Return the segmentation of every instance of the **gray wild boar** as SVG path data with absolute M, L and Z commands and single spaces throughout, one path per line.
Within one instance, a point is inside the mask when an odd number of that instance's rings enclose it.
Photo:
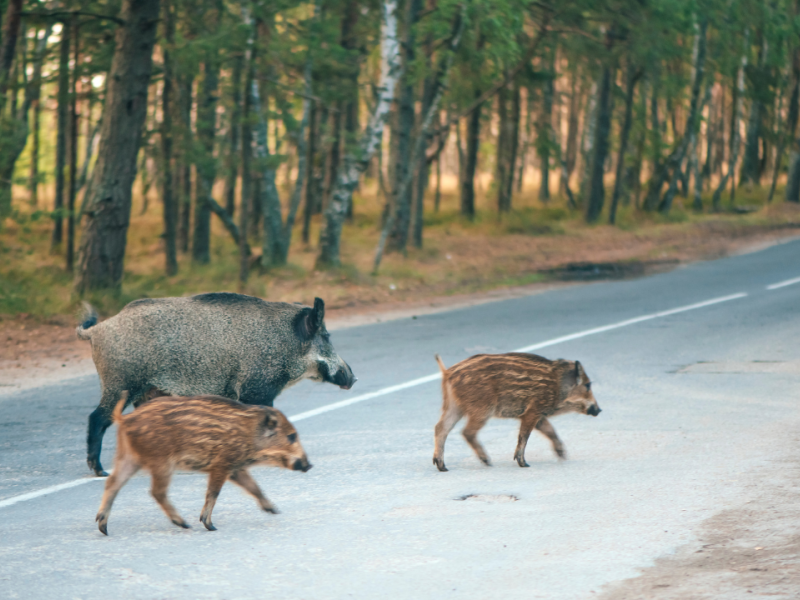
M 129 391 L 129 401 L 138 406 L 157 390 L 158 394 L 180 396 L 218 395 L 249 404 L 271 406 L 282 390 L 305 378 L 332 383 L 348 390 L 357 381 L 350 368 L 334 349 L 324 323 L 324 302 L 317 297 L 313 308 L 296 304 L 269 302 L 253 297 L 230 293 L 210 293 L 188 297 L 138 300 L 130 303 L 115 316 L 97 324 L 97 313 L 87 304 L 82 325 L 77 328 L 78 338 L 91 341 L 93 358 L 101 381 L 102 396 L 99 405 L 89 417 L 87 440 L 89 466 L 98 476 L 106 476 L 100 461 L 103 434 L 111 423 L 111 414 L 122 391 Z
M 443 414 L 435 427 L 435 446 L 433 463 L 441 471 L 447 471 L 443 457 L 446 438 L 457 422 L 465 415 L 469 418 L 462 434 L 482 462 L 490 466 L 489 457 L 477 439 L 477 434 L 491 417 L 520 419 L 521 423 L 514 458 L 520 467 L 528 467 L 524 454 L 531 431 L 535 428 L 550 439 L 555 453 L 561 458 L 565 457 L 563 445 L 547 418 L 569 412 L 575 412 L 596 416 L 601 412 L 591 390 L 591 383 L 579 361 L 552 360 L 537 355 L 524 353 L 508 353 L 496 355 L 475 355 L 446 369 L 440 357 L 435 355 L 442 373 Z
M 100 531 L 106 536 L 109 514 L 116 495 L 129 479 L 143 467 L 151 473 L 151 494 L 173 523 L 184 528 L 190 528 L 167 498 L 167 492 L 173 471 L 177 469 L 204 472 L 209 475 L 205 504 L 199 519 L 209 531 L 215 531 L 211 516 L 217 498 L 225 482 L 229 479 L 254 496 L 264 511 L 274 513 L 279 511 L 264 495 L 246 468 L 258 464 L 276 466 L 305 473 L 312 467 L 298 438 L 295 428 L 279 410 L 273 408 L 249 406 L 219 396 L 179 397 L 161 397 L 153 399 L 127 416 L 121 415 L 129 395 L 123 393 L 113 413 L 113 420 L 118 426 L 118 440 L 113 473 L 106 481 L 105 490 L 96 519 Z

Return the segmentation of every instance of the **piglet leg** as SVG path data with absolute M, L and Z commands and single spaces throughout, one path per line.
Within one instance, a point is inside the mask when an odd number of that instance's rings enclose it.
M 477 435 L 478 431 L 486 424 L 488 417 L 480 416 L 481 417 L 470 416 L 467 423 L 462 432 L 462 435 L 475 452 L 480 460 L 487 466 L 491 466 L 490 460 L 485 450 L 478 440 Z
M 111 508 L 118 492 L 137 471 L 141 468 L 133 459 L 127 456 L 116 459 L 114 471 L 107 479 L 105 485 L 105 489 L 102 501 L 96 517 L 99 529 L 103 534 L 108 535 L 107 528 L 107 524 Z
M 566 458 L 564 447 L 554 428 L 547 418 L 543 417 L 536 426 L 537 430 L 548 438 L 551 442 L 553 450 L 558 457 L 562 459 Z
M 524 456 L 527 443 L 531 432 L 538 423 L 541 417 L 540 413 L 526 413 L 521 416 L 521 424 L 518 437 L 518 442 L 514 457 L 520 467 L 527 467 L 531 466 L 525 460 Z
M 263 510 L 275 514 L 279 513 L 278 509 L 265 497 L 255 481 L 246 469 L 242 469 L 230 475 L 230 480 L 241 487 L 255 498 Z
M 209 475 L 209 477 L 205 504 L 200 516 L 200 520 L 209 531 L 215 531 L 216 529 L 212 523 L 211 516 L 217 498 L 223 485 L 228 477 L 227 471 L 212 471 Z
M 167 469 L 151 470 L 152 479 L 151 486 L 151 493 L 153 497 L 158 503 L 171 521 L 175 524 L 186 529 L 190 528 L 171 503 L 167 496 L 167 491 L 171 480 L 172 472 Z

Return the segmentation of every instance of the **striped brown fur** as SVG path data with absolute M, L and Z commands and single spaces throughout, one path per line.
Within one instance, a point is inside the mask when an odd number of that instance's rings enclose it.
M 446 438 L 457 422 L 466 414 L 468 421 L 462 433 L 481 461 L 490 466 L 489 457 L 477 439 L 477 433 L 491 417 L 520 419 L 521 424 L 514 458 L 521 467 L 528 467 L 524 454 L 531 431 L 535 428 L 550 439 L 555 453 L 561 458 L 566 458 L 563 446 L 548 418 L 565 412 L 576 412 L 597 416 L 600 410 L 591 390 L 591 383 L 579 361 L 549 360 L 538 355 L 523 353 L 508 353 L 496 355 L 481 354 L 470 357 L 447 369 L 437 354 L 436 358 L 442 373 L 443 408 L 441 417 L 435 428 L 435 446 L 433 462 L 440 471 L 447 471 L 443 457 Z
M 210 516 L 218 495 L 227 478 L 239 485 L 256 498 L 263 511 L 278 513 L 274 505 L 266 498 L 246 468 L 257 463 L 306 472 L 311 467 L 294 427 L 280 411 L 271 407 L 251 406 L 218 396 L 162 397 L 151 399 L 129 415 L 123 416 L 122 412 L 127 400 L 127 393 L 123 393 L 113 412 L 113 420 L 118 426 L 117 448 L 114 471 L 107 481 L 102 502 L 96 518 L 100 531 L 107 535 L 107 523 L 113 500 L 123 485 L 142 467 L 151 472 L 152 495 L 173 523 L 185 528 L 189 527 L 167 498 L 167 489 L 174 470 L 200 471 L 210 474 L 206 498 L 200 519 L 208 530 L 215 530 Z

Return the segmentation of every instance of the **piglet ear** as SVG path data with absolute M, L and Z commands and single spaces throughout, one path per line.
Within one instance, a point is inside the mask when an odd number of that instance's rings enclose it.
M 579 383 L 587 378 L 584 369 L 579 361 L 575 361 L 575 369 L 576 381 Z
M 314 301 L 314 305 L 313 312 L 315 318 L 316 328 L 318 328 L 322 326 L 325 314 L 325 308 L 324 301 L 320 298 L 316 297 Z
M 277 428 L 278 424 L 278 420 L 272 411 L 267 411 L 262 422 L 262 428 L 264 432 L 269 432 L 273 431 Z

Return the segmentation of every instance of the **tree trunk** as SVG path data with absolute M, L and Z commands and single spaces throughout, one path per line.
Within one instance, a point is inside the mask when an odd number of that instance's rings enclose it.
M 40 121 L 41 109 L 39 95 L 37 92 L 37 97 L 32 104 L 33 116 L 33 121 L 31 135 L 31 158 L 29 182 L 29 188 L 30 194 L 29 203 L 34 208 L 38 208 L 39 161 L 40 147 Z
M 152 63 L 152 54 L 159 15 L 159 1 L 140 2 L 133 0 L 123 0 L 120 17 L 126 23 L 117 29 L 115 40 L 115 50 L 109 74 L 108 90 L 106 95 L 98 160 L 93 172 L 92 196 L 87 205 L 87 218 L 79 253 L 79 268 L 76 275 L 75 289 L 81 295 L 89 291 L 106 289 L 119 292 L 123 275 L 124 257 L 131 206 L 131 190 L 136 172 L 136 160 L 147 108 L 147 95 Z
M 178 270 L 176 244 L 176 238 L 178 215 L 178 206 L 173 193 L 173 139 L 172 122 L 173 108 L 172 104 L 174 71 L 175 67 L 173 58 L 175 31 L 175 17 L 171 0 L 164 0 L 163 12 L 164 24 L 164 43 L 162 49 L 164 78 L 163 82 L 162 101 L 161 146 L 162 195 L 165 251 L 165 271 L 168 276 L 176 274 Z
M 55 184 L 54 225 L 51 243 L 53 249 L 59 246 L 63 239 L 63 218 L 65 183 L 66 143 L 69 101 L 69 50 L 71 30 L 67 23 L 63 23 L 61 34 L 58 85 L 56 160 L 55 170 L 56 180 Z
M 714 212 L 720 212 L 720 202 L 721 195 L 727 184 L 729 179 L 732 178 L 737 161 L 740 143 L 739 134 L 739 121 L 744 89 L 744 75 L 747 64 L 747 60 L 749 45 L 749 29 L 745 28 L 744 45 L 739 68 L 737 69 L 731 124 L 730 149 L 730 157 L 728 170 L 720 182 L 712 197 L 712 204 Z
M 539 129 L 537 139 L 537 152 L 540 162 L 541 178 L 538 199 L 545 203 L 550 200 L 550 182 L 549 178 L 550 168 L 550 152 L 551 146 L 550 133 L 552 129 L 554 88 L 554 78 L 548 78 L 543 85 L 542 110 L 539 116 Z M 555 51 L 552 51 L 549 63 L 549 69 L 555 77 Z
M 314 213 L 315 205 L 316 201 L 315 196 L 315 171 L 316 147 L 319 131 L 318 133 L 317 116 L 319 110 L 316 102 L 312 102 L 309 120 L 309 131 L 308 154 L 307 162 L 308 166 L 307 173 L 306 192 L 303 215 L 302 239 L 304 244 L 308 244 L 310 239 L 310 228 L 311 218 Z
M 77 19 L 73 17 L 70 23 L 64 23 L 64 29 L 71 28 L 74 41 L 74 49 L 73 62 L 74 68 L 70 104 L 70 115 L 69 150 L 68 154 L 69 162 L 69 176 L 67 216 L 67 245 L 65 257 L 67 272 L 72 274 L 74 266 L 75 230 L 75 203 L 77 190 L 78 130 L 77 98 L 78 92 L 77 86 L 79 75 L 79 28 Z
M 224 195 L 225 199 L 225 209 L 232 218 L 235 211 L 235 191 L 238 172 L 238 162 L 237 157 L 240 153 L 239 145 L 241 124 L 241 97 L 242 75 L 244 57 L 239 55 L 234 58 L 231 80 L 232 91 L 230 123 L 228 157 L 226 167 L 226 178 Z
M 20 29 L 21 18 L 22 0 L 9 0 L 6 7 L 6 11 L 3 23 L 2 33 L 0 33 L 0 112 L 2 112 L 7 94 L 8 83 L 10 76 L 10 72 L 15 54 L 17 41 Z
M 34 100 L 39 98 L 39 91 L 41 87 L 41 80 L 42 66 L 48 40 L 52 26 L 48 25 L 43 38 L 38 41 L 33 66 L 33 76 L 25 87 L 24 103 L 16 112 L 6 111 L 0 115 L 0 227 L 2 227 L 3 218 L 11 213 L 11 203 L 13 176 L 16 163 L 19 157 L 25 148 L 28 136 L 28 118 L 30 107 Z M 0 103 L 5 98 L 0 95 Z
M 470 115 L 467 127 L 466 153 L 461 184 L 461 214 L 470 220 L 474 219 L 476 213 L 475 204 L 475 196 L 474 181 L 476 169 L 480 139 L 481 117 L 481 106 L 477 106 Z M 480 91 L 476 90 L 475 94 L 476 98 L 481 96 Z
M 251 33 L 248 40 L 245 56 L 246 74 L 244 88 L 244 101 L 241 130 L 241 167 L 242 177 L 239 214 L 239 257 L 240 261 L 239 276 L 239 283 L 240 291 L 243 291 L 249 275 L 250 265 L 250 253 L 247 242 L 252 194 L 252 150 L 253 138 L 252 115 L 252 95 L 249 91 L 253 89 L 255 77 L 255 63 L 254 34 L 251 26 Z
M 494 182 L 497 193 L 498 213 L 508 212 L 510 208 L 510 199 L 506 194 L 506 188 L 507 172 L 510 166 L 508 161 L 512 122 L 509 109 L 510 91 L 507 86 L 502 88 L 497 95 L 497 108 L 499 133 L 496 145 L 496 165 Z
M 595 140 L 598 110 L 597 107 L 598 86 L 596 81 L 593 81 L 590 89 L 588 101 L 584 118 L 584 124 L 582 134 L 581 147 L 582 171 L 579 190 L 580 201 L 585 204 L 587 200 L 590 188 L 591 170 L 595 149 Z
M 788 176 L 785 194 L 785 200 L 800 204 L 800 139 L 796 138 L 798 119 L 800 112 L 800 45 L 792 48 L 792 91 L 788 111 L 787 125 L 789 139 L 791 140 L 791 147 Z M 793 13 L 797 13 L 797 2 L 795 4 Z
M 360 175 L 364 172 L 381 140 L 384 127 L 389 116 L 396 83 L 401 71 L 399 60 L 400 49 L 397 37 L 396 0 L 384 0 L 381 38 L 381 78 L 378 88 L 378 96 L 373 114 L 363 134 L 358 148 L 346 155 L 344 168 L 340 174 L 324 216 L 324 222 L 320 237 L 320 252 L 316 262 L 318 268 L 335 267 L 340 265 L 340 246 L 342 225 Z
M 745 139 L 745 143 L 741 168 L 739 186 L 750 183 L 759 184 L 761 172 L 759 156 L 759 141 L 761 137 L 763 114 L 763 105 L 760 99 L 761 90 L 755 88 L 752 92 L 751 105 Z M 759 74 L 763 71 L 767 55 L 768 46 L 763 31 L 759 31 L 758 36 L 760 42 L 758 59 L 756 70 Z
M 417 166 L 411 161 L 412 145 L 412 136 L 415 120 L 415 96 L 410 67 L 415 58 L 415 39 L 414 30 L 422 8 L 422 0 L 407 0 L 406 37 L 404 44 L 403 65 L 404 74 L 398 100 L 397 133 L 398 138 L 396 152 L 393 158 L 395 162 L 393 188 L 395 192 L 394 197 L 395 226 L 389 235 L 388 248 L 393 251 L 405 252 L 411 216 L 411 205 L 413 190 L 409 186 L 404 192 L 402 196 L 398 195 L 407 174 Z
M 706 36 L 708 23 L 705 19 L 694 27 L 696 32 L 693 51 L 693 72 L 689 111 L 683 135 L 680 142 L 665 162 L 662 172 L 665 180 L 670 167 L 673 172 L 672 179 L 674 183 L 681 173 L 681 167 L 693 136 L 696 136 L 699 126 L 699 119 L 703 109 L 703 105 L 700 99 L 700 92 L 704 73 L 706 54 Z M 671 184 L 668 192 L 658 206 L 659 211 L 665 214 L 670 211 L 676 188 Z M 660 190 L 661 185 L 655 177 L 650 192 Z
M 615 175 L 615 181 L 612 196 L 609 217 L 609 224 L 615 224 L 616 215 L 619 198 L 621 194 L 624 181 L 624 174 L 625 158 L 630 131 L 632 124 L 633 106 L 634 92 L 636 83 L 643 72 L 637 69 L 633 63 L 629 62 L 627 69 L 627 74 L 624 116 L 620 136 L 620 144 Z
M 426 155 L 424 151 L 417 161 L 415 167 L 417 176 L 416 189 L 414 192 L 413 235 L 413 243 L 416 248 L 421 248 L 423 244 L 424 210 L 424 197 L 428 186 L 429 176 L 429 163 Z M 431 106 L 435 89 L 435 83 L 432 76 L 428 76 L 424 82 L 420 115 L 420 123 L 418 129 L 422 128 L 424 120 Z
M 433 82 L 431 92 L 432 97 L 428 109 L 424 115 L 415 140 L 411 158 L 411 165 L 418 163 L 426 157 L 425 149 L 428 143 L 432 125 L 437 114 L 444 90 L 447 86 L 450 70 L 465 27 L 465 9 L 462 3 L 460 12 L 456 19 L 455 30 L 450 40 L 449 47 L 440 61 Z M 373 267 L 373 274 L 377 274 L 383 254 L 388 235 L 392 228 L 397 215 L 393 211 L 384 227 L 377 247 Z M 409 170 L 398 191 L 399 196 L 405 194 L 411 187 L 414 171 Z M 427 162 L 423 163 L 427 166 Z
M 180 102 L 179 106 L 181 122 L 181 155 L 177 164 L 179 199 L 179 217 L 178 240 L 180 251 L 185 253 L 189 252 L 192 199 L 192 191 L 191 174 L 193 137 L 192 132 L 193 85 L 195 74 L 190 73 L 185 75 L 179 85 L 180 93 Z
M 214 156 L 214 146 L 216 127 L 217 92 L 219 77 L 219 63 L 216 51 L 209 49 L 204 60 L 204 75 L 201 96 L 198 103 L 196 128 L 199 144 L 199 155 L 196 163 L 197 177 L 197 189 L 194 216 L 192 259 L 196 264 L 208 264 L 210 260 L 210 229 L 212 190 L 216 174 L 216 162 Z
M 586 221 L 592 223 L 598 219 L 602 211 L 604 200 L 604 185 L 603 181 L 604 167 L 609 149 L 609 139 L 612 109 L 611 96 L 612 80 L 614 69 L 607 65 L 603 69 L 597 106 L 597 119 L 595 127 L 595 137 L 594 150 L 591 163 Z
M 582 90 L 578 89 L 578 78 L 577 71 L 573 70 L 571 76 L 571 90 L 569 102 L 567 142 L 565 150 L 565 158 L 564 162 L 567 170 L 566 179 L 568 181 L 575 167 L 577 159 L 578 137 L 578 122 L 580 110 Z

